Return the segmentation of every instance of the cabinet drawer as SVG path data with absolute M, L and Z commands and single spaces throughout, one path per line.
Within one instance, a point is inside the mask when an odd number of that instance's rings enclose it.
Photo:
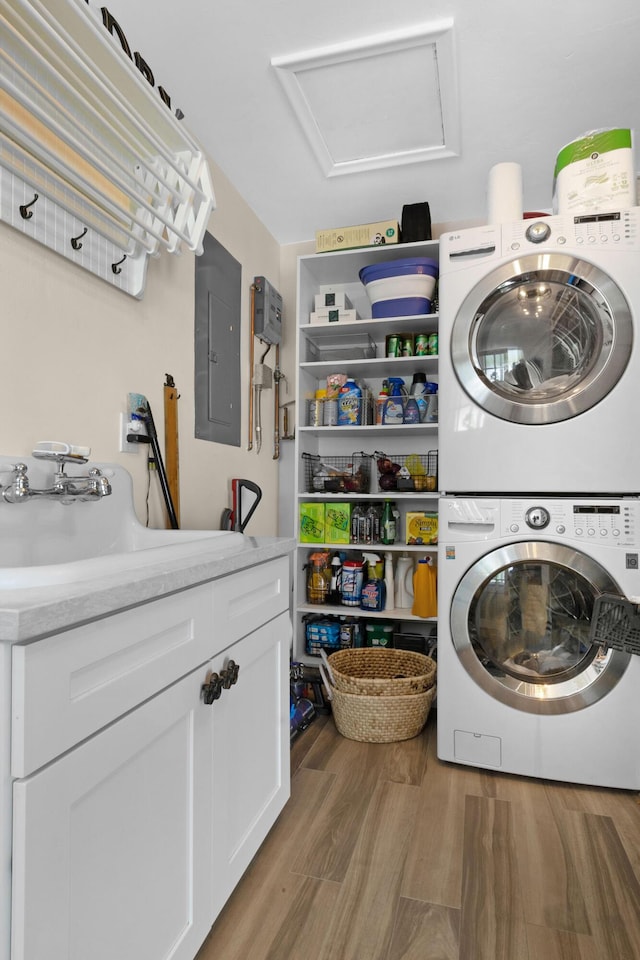
M 12 658 L 12 774 L 19 778 L 27 775 L 189 672 L 211 655 L 211 583 L 156 601 L 24 646 L 14 646 Z
M 213 582 L 215 619 L 214 624 L 215 653 L 219 652 L 289 608 L 290 591 L 289 570 L 289 557 L 281 558 L 261 564 Z

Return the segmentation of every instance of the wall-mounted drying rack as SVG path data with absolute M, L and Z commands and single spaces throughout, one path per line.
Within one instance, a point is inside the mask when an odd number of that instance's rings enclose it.
M 204 235 L 215 200 L 206 160 L 199 146 L 122 49 L 85 0 L 12 0 L 4 0 L 0 14 L 3 42 L 0 51 L 0 219 L 137 298 L 143 295 L 147 258 L 164 250 L 178 253 L 182 245 L 201 254 Z

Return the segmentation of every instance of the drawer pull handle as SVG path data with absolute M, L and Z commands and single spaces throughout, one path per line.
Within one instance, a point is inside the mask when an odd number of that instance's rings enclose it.
M 222 670 L 221 673 L 222 684 L 225 689 L 230 689 L 231 686 L 237 684 L 239 672 L 239 667 L 233 660 L 229 660 L 226 669 Z
M 211 673 L 208 677 L 207 681 L 203 684 L 202 689 L 203 700 L 206 705 L 212 705 L 214 701 L 220 698 L 223 688 L 223 682 L 217 673 Z

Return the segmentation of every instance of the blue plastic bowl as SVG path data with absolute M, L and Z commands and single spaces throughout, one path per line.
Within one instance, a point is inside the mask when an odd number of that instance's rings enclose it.
M 378 318 L 427 314 L 431 312 L 431 301 L 439 271 L 437 261 L 427 258 L 407 258 L 370 265 L 361 269 L 359 276 L 366 289 L 372 305 L 372 318 Z

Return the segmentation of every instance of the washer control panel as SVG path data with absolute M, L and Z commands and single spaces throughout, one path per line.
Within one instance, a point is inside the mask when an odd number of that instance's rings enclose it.
M 610 545 L 638 546 L 640 534 L 640 502 L 636 497 L 620 500 L 598 498 L 593 500 L 545 499 L 540 500 L 510 499 L 501 501 L 501 534 L 513 537 L 528 537 L 533 533 L 576 542 L 599 542 Z

